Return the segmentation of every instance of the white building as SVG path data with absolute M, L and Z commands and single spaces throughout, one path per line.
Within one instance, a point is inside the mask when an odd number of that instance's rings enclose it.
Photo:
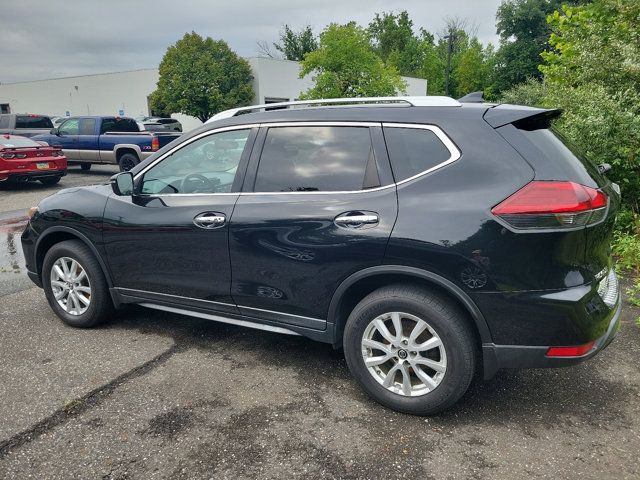
M 134 117 L 141 115 L 149 115 L 148 97 L 155 90 L 159 75 L 157 68 L 119 72 L 4 84 L 0 84 L 0 113 L 36 113 L 54 116 L 89 115 L 116 115 Z M 254 103 L 259 104 L 293 100 L 314 84 L 310 76 L 299 79 L 299 62 L 258 57 L 246 58 L 252 69 L 254 77 L 253 86 L 255 94 Z M 404 77 L 407 84 L 407 95 L 426 95 L 427 83 L 424 79 Z M 179 114 L 171 116 L 181 121 L 185 131 L 199 126 L 201 122 L 195 118 Z

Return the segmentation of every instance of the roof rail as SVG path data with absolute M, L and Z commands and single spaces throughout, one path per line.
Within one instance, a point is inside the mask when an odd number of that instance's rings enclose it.
M 294 101 L 283 102 L 264 104 L 241 107 L 223 111 L 216 114 L 204 123 L 208 123 L 223 119 L 231 118 L 240 114 L 258 110 L 286 108 L 291 107 L 302 107 L 316 105 L 328 106 L 335 105 L 355 106 L 362 105 L 374 105 L 397 104 L 411 106 L 456 107 L 462 106 L 460 102 L 452 98 L 444 96 L 398 96 L 394 97 L 367 97 L 345 98 L 325 99 Z

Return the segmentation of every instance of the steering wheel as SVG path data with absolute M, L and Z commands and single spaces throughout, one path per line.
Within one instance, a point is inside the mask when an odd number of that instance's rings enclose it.
M 180 192 L 185 193 L 210 193 L 214 192 L 215 188 L 215 183 L 203 175 L 196 173 L 191 173 L 184 178 L 181 183 Z

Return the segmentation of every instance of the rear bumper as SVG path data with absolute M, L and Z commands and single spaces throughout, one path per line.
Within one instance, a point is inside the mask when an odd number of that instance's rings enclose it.
M 621 299 L 618 295 L 617 305 L 612 312 L 606 332 L 596 340 L 591 350 L 584 355 L 572 357 L 549 357 L 545 355 L 551 346 L 538 346 L 504 345 L 487 344 L 483 345 L 484 375 L 486 379 L 492 378 L 500 368 L 550 368 L 570 366 L 592 358 L 609 345 L 613 340 L 620 327 L 620 320 L 622 305 Z
M 65 176 L 68 172 L 65 170 L 35 170 L 31 171 L 11 172 L 4 173 L 0 172 L 0 181 L 19 182 L 24 182 L 32 180 L 37 180 L 45 178 L 60 177 Z

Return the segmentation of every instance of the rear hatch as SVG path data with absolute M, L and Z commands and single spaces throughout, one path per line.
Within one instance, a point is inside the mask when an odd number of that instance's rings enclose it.
M 558 110 L 526 109 L 507 106 L 504 110 L 498 107 L 488 110 L 485 118 L 518 152 L 532 167 L 535 172 L 534 181 L 547 182 L 569 182 L 587 187 L 586 191 L 598 191 L 606 196 L 606 208 L 596 209 L 585 223 L 584 230 L 584 262 L 581 269 L 585 275 L 585 283 L 601 280 L 607 273 L 611 265 L 611 246 L 615 217 L 620 205 L 619 187 L 611 182 L 599 169 L 597 159 L 590 159 L 575 145 L 560 134 L 551 123 L 562 113 Z M 491 110 L 496 110 L 492 116 Z

